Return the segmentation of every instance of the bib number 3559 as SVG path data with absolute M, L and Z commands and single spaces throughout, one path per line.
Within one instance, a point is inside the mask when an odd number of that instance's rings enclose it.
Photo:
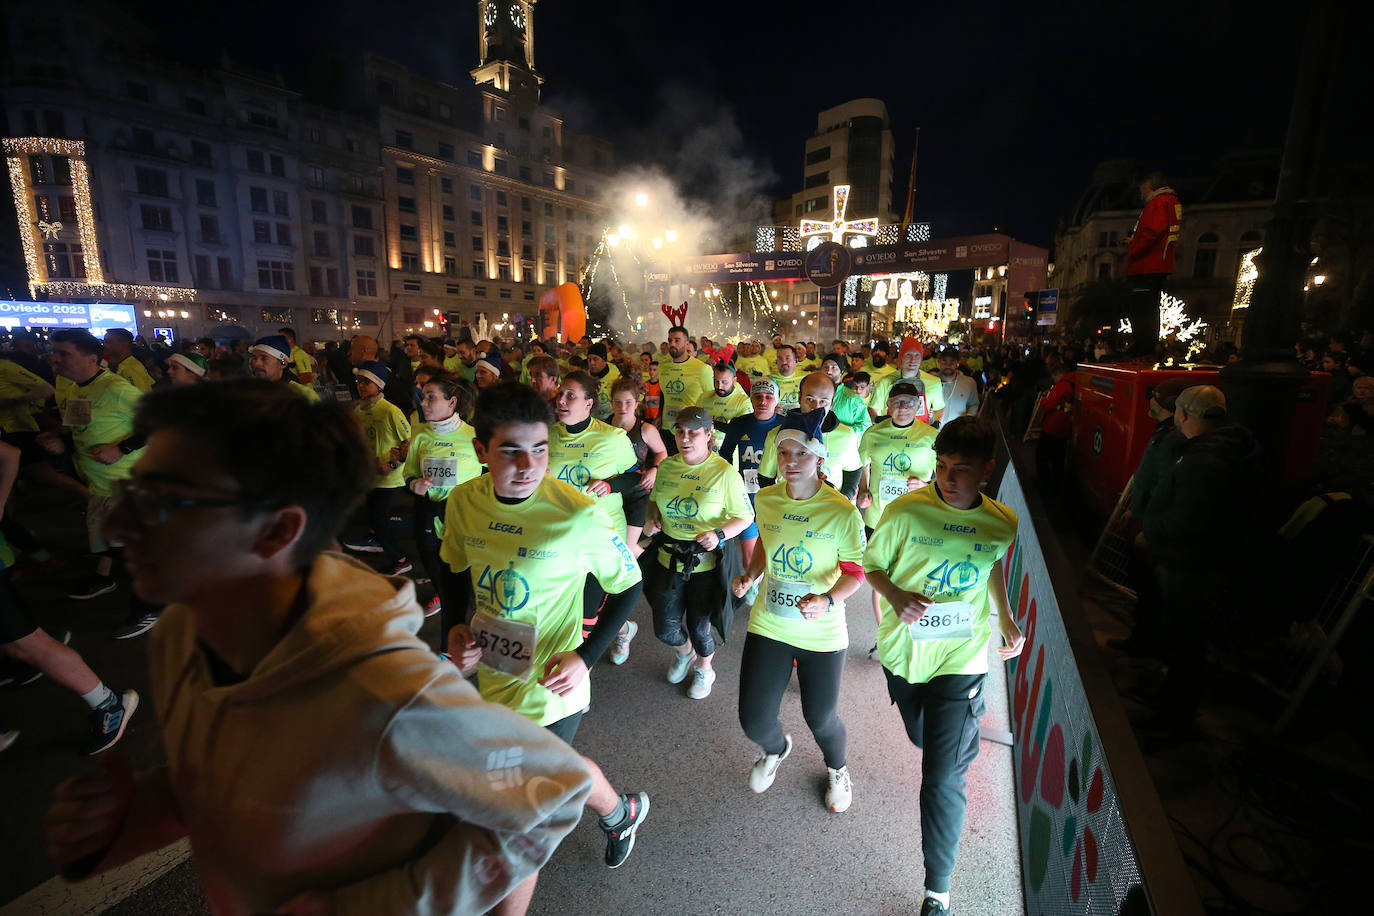
M 537 647 L 537 627 L 533 624 L 494 617 L 480 610 L 474 616 L 470 626 L 473 637 L 481 648 L 480 664 L 497 671 L 526 680 L 531 670 Z

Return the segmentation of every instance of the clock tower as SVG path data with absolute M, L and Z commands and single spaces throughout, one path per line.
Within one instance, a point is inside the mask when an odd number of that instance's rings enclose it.
M 531 97 L 530 102 L 537 102 L 542 78 L 534 69 L 533 7 L 538 0 L 477 0 L 479 23 L 479 66 L 470 72 L 478 85 L 488 85 L 509 95 Z

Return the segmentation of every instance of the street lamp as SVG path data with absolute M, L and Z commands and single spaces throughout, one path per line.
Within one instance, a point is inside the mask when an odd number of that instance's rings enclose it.
M 646 208 L 648 204 L 648 194 L 640 192 L 635 195 L 635 203 L 641 208 Z

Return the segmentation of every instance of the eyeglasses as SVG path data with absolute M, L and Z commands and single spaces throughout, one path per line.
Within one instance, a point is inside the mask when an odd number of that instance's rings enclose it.
M 112 487 L 112 497 L 116 506 L 129 509 L 139 522 L 146 525 L 165 525 L 170 512 L 178 509 L 240 507 L 268 507 L 276 504 L 275 500 L 263 498 L 229 497 L 185 497 L 156 492 L 127 479 L 114 481 Z
M 889 399 L 888 404 L 889 409 L 895 408 L 902 409 L 913 409 L 917 407 L 917 402 L 912 398 L 900 398 Z

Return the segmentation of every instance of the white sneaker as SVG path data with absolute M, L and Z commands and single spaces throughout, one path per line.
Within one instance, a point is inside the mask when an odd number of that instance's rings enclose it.
M 669 684 L 679 684 L 684 680 L 691 665 L 696 656 L 693 651 L 686 654 L 676 654 L 673 662 L 668 670 L 666 678 Z
M 831 812 L 841 813 L 849 809 L 852 799 L 852 788 L 850 775 L 846 765 L 838 769 L 828 768 L 828 788 L 826 794 L 826 806 Z
M 694 699 L 703 699 L 709 696 L 716 678 L 716 674 L 713 668 L 706 668 L 696 667 L 693 672 L 694 676 L 688 691 L 688 697 Z
M 767 790 L 774 782 L 780 763 L 790 755 L 793 745 L 790 735 L 785 735 L 785 748 L 781 754 L 760 754 L 752 767 L 749 780 L 750 789 L 755 793 L 761 793 Z
M 609 660 L 612 664 L 617 666 L 622 665 L 628 660 L 630 652 L 630 644 L 637 634 L 638 628 L 636 622 L 630 621 L 622 629 L 614 640 Z

